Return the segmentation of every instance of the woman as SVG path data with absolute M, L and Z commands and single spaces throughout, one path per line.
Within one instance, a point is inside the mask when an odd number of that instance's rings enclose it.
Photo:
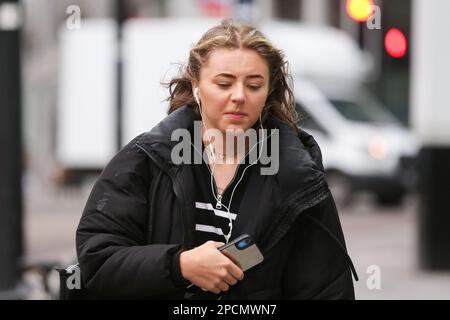
M 101 174 L 90 195 L 77 230 L 77 251 L 85 288 L 91 298 L 132 298 L 295 299 L 354 299 L 354 292 L 351 274 L 354 269 L 346 251 L 344 239 L 335 205 L 324 177 L 320 149 L 312 137 L 297 127 L 293 98 L 285 57 L 255 28 L 226 21 L 206 32 L 191 51 L 187 65 L 168 85 L 170 90 L 170 114 L 151 131 L 135 138 L 114 157 Z M 216 248 L 243 234 L 250 234 L 264 256 L 263 262 L 244 272 L 233 258 Z M 192 141 L 179 156 L 193 160 L 199 153 L 202 161 L 181 161 L 174 150 L 180 146 L 172 138 L 176 129 L 191 133 Z M 273 162 L 278 162 L 271 174 L 262 174 L 262 169 L 267 168 L 261 157 L 264 146 L 271 149 Z M 241 144 L 233 144 L 242 134 L 261 128 L 271 130 L 275 135 L 262 135 L 255 141 L 246 136 Z M 199 136 L 201 142 L 199 147 L 194 143 Z M 230 131 L 232 139 L 225 138 Z M 256 151 L 257 159 L 250 157 Z

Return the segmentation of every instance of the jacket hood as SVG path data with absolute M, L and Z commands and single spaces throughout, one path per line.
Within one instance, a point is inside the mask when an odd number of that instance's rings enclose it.
M 287 196 L 295 190 L 299 188 L 299 184 L 307 185 L 323 178 L 324 170 L 321 151 L 317 143 L 313 137 L 302 129 L 298 135 L 284 122 L 270 115 L 263 124 L 263 127 L 271 132 L 275 129 L 279 131 L 279 165 L 277 176 L 277 180 L 282 191 L 282 197 Z M 183 106 L 169 115 L 158 124 L 150 131 L 144 134 L 139 140 L 139 144 L 148 151 L 155 153 L 167 164 L 172 167 L 177 165 L 172 162 L 171 157 L 172 150 L 179 142 L 179 140 L 171 141 L 172 133 L 177 129 L 188 129 L 192 134 L 194 127 L 194 121 L 199 120 L 190 106 Z

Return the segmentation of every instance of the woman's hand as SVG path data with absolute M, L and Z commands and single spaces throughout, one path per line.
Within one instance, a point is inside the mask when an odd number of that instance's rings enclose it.
M 224 244 L 220 242 L 208 241 L 202 245 L 193 249 L 181 253 L 180 258 L 180 265 L 182 276 L 195 285 L 199 287 L 217 294 L 223 291 L 227 291 L 230 285 L 233 285 L 244 278 L 244 274 L 242 270 L 226 256 L 216 249 Z

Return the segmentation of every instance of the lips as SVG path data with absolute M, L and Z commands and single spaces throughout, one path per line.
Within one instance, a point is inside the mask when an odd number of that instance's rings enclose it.
M 243 118 L 246 114 L 241 112 L 229 112 L 231 113 L 226 113 L 226 117 L 227 116 L 230 118 L 234 120 L 238 120 Z

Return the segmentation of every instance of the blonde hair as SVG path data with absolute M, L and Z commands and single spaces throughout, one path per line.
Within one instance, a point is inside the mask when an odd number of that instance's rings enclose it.
M 192 81 L 199 82 L 201 68 L 206 62 L 211 52 L 215 49 L 221 48 L 238 49 L 249 49 L 254 50 L 267 61 L 269 69 L 269 89 L 266 104 L 262 111 L 263 119 L 267 113 L 287 123 L 294 131 L 298 133 L 297 120 L 297 114 L 295 110 L 295 103 L 292 90 L 292 78 L 289 73 L 288 68 L 288 64 L 282 51 L 273 46 L 265 36 L 253 26 L 246 24 L 239 24 L 230 19 L 226 19 L 216 26 L 207 31 L 190 51 L 189 58 L 187 64 L 181 68 L 179 75 L 168 82 L 163 84 L 169 89 L 169 96 L 167 99 L 170 103 L 169 114 L 182 106 L 187 105 L 191 107 L 198 114 L 198 106 L 194 98 L 192 90 Z

